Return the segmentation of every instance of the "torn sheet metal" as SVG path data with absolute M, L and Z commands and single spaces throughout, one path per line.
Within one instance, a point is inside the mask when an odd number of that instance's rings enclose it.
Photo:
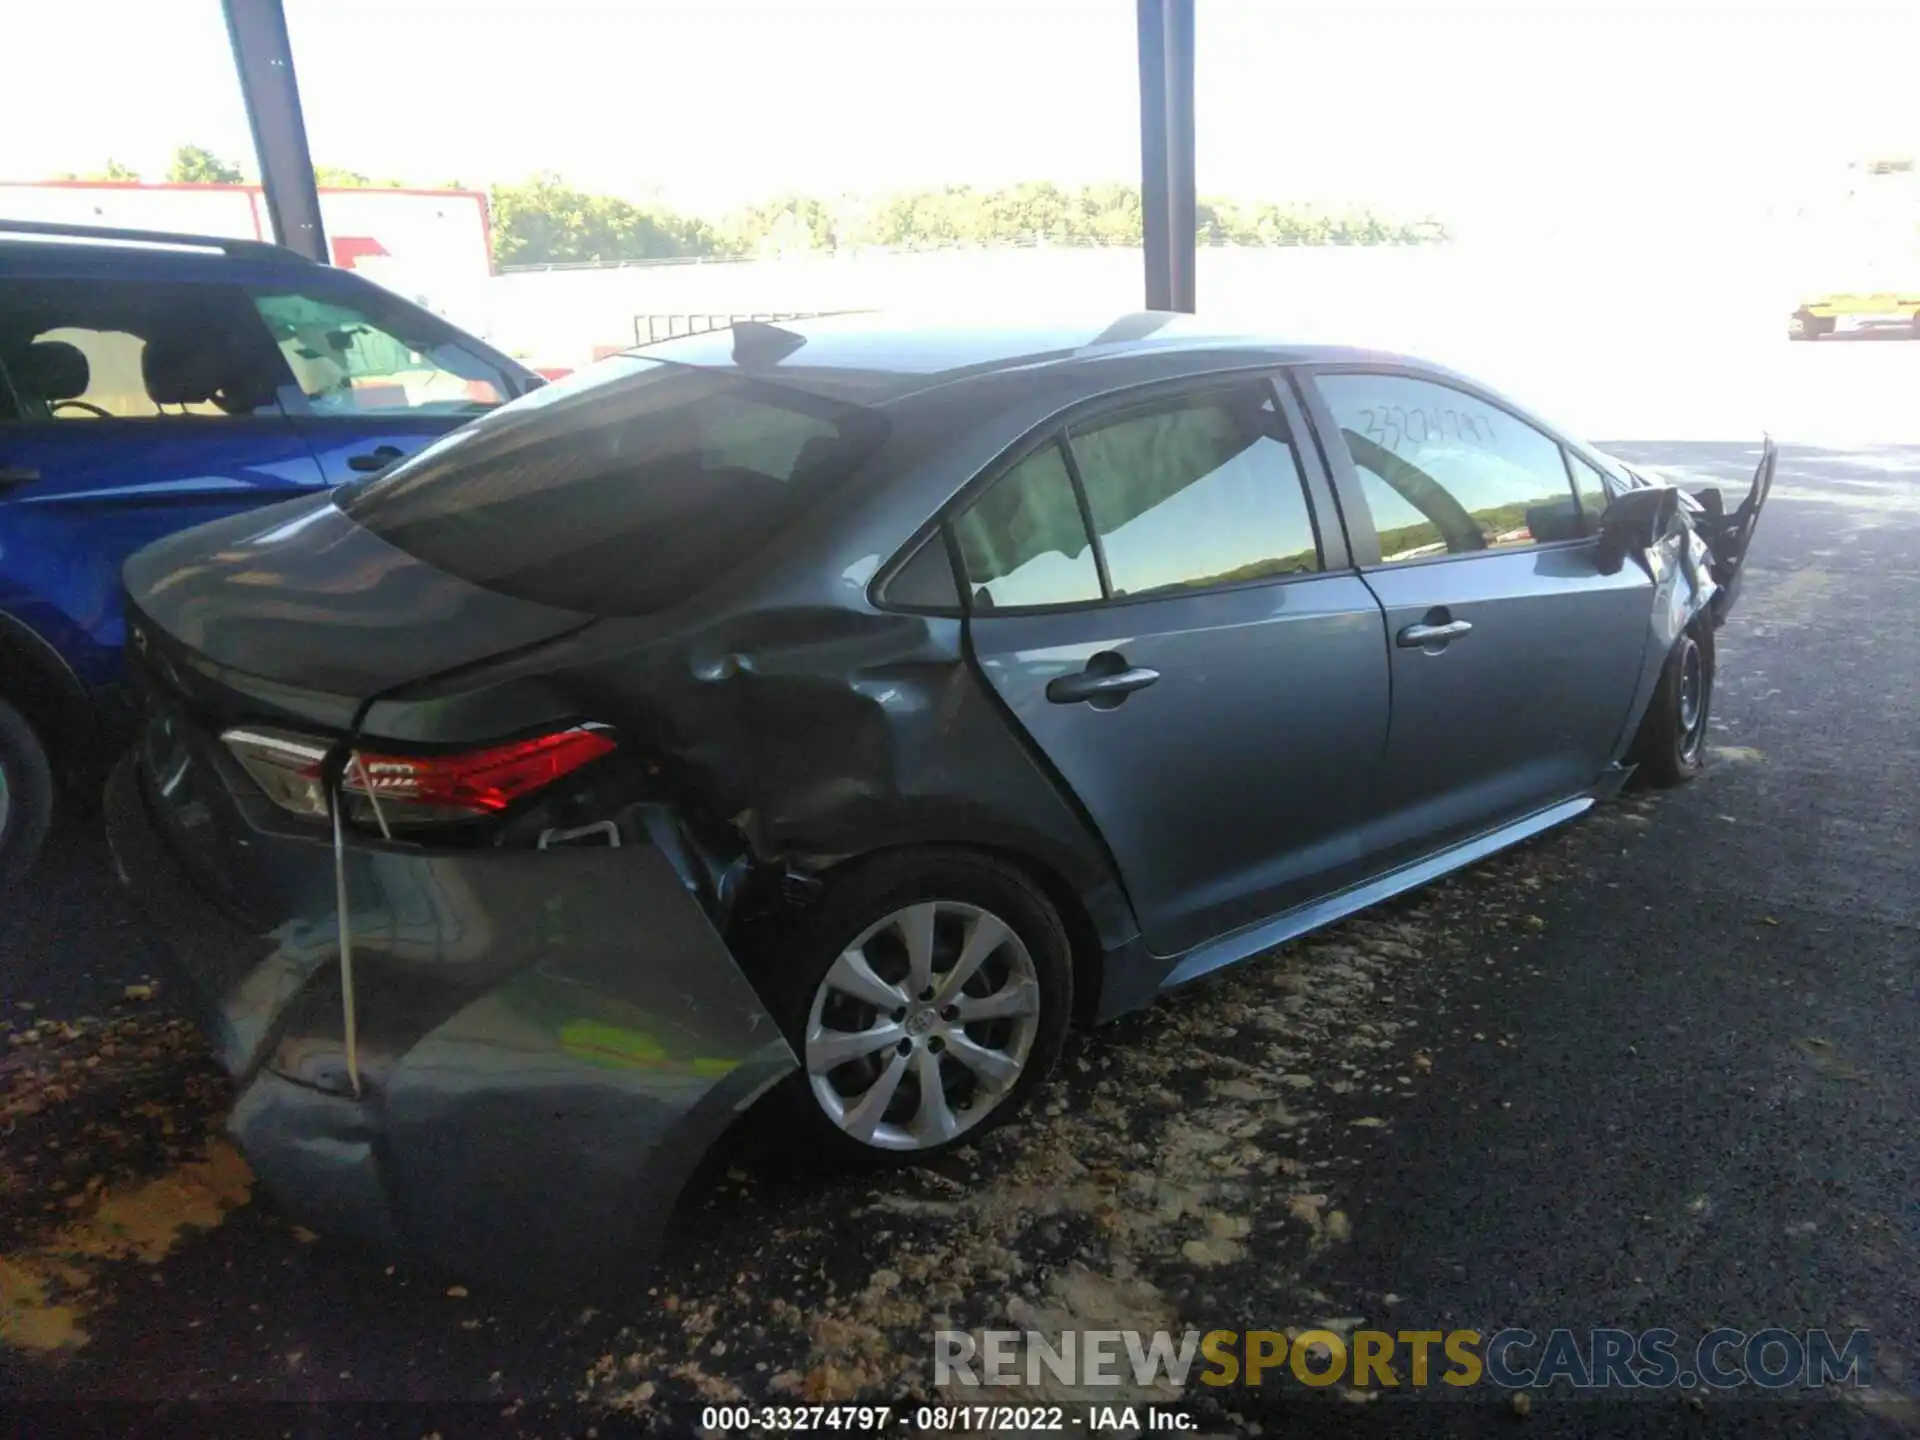
M 1769 436 L 1764 440 L 1762 456 L 1747 494 L 1732 512 L 1726 510 L 1721 492 L 1714 489 L 1701 490 L 1693 497 L 1700 509 L 1692 518 L 1694 530 L 1701 535 L 1711 554 L 1715 576 L 1720 588 L 1712 603 L 1715 625 L 1722 623 L 1738 597 L 1744 574 L 1744 563 L 1764 507 L 1772 489 L 1778 456 L 1776 443 Z
M 358 1099 L 348 1074 L 330 845 L 256 834 L 250 844 L 281 914 L 270 925 L 208 924 L 205 904 L 159 827 L 130 761 L 108 787 L 108 832 L 119 867 L 156 924 L 242 1092 L 231 1124 L 238 1142 L 290 1214 L 376 1240 L 388 1234 L 446 1265 L 520 1285 L 574 1281 L 656 1237 L 694 1166 L 746 1105 L 798 1065 L 793 1053 L 679 874 L 655 847 L 443 852 L 349 842 L 340 849 L 356 966 Z
M 1636 497 L 1659 514 L 1649 546 L 1629 550 L 1634 563 L 1640 564 L 1654 581 L 1648 643 L 1623 745 L 1630 739 L 1653 694 L 1671 649 L 1688 627 L 1704 615 L 1714 627 L 1723 624 L 1737 598 L 1746 555 L 1771 488 L 1777 461 L 1777 445 L 1768 437 L 1747 494 L 1731 512 L 1718 491 L 1709 489 L 1692 496 L 1671 485 L 1648 483 L 1622 497 L 1631 505 Z

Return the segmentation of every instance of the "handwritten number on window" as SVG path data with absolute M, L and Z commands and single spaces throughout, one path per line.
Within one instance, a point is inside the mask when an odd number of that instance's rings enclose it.
M 1484 415 L 1450 409 L 1428 412 L 1423 409 L 1389 406 L 1359 408 L 1360 430 L 1369 440 L 1390 452 L 1398 453 L 1405 449 L 1417 450 L 1431 443 L 1445 443 L 1448 439 L 1491 448 L 1497 444 L 1492 420 Z

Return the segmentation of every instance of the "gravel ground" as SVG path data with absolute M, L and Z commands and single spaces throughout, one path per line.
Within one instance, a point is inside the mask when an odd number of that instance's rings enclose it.
M 1920 450 L 1788 450 L 1746 594 L 1722 641 L 1714 762 L 1706 779 L 1673 796 L 1628 795 L 1574 826 L 1072 1041 L 1059 1078 L 1032 1115 L 927 1171 L 844 1178 L 792 1174 L 750 1126 L 684 1206 L 663 1261 L 569 1304 L 522 1302 L 305 1233 L 278 1216 L 220 1135 L 228 1088 L 153 977 L 158 965 L 108 875 L 91 816 L 67 824 L 30 894 L 0 924 L 0 1394 L 39 1431 L 76 1424 L 75 1398 L 145 1404 L 92 1417 L 119 1433 L 480 1434 L 688 1433 L 707 1402 L 934 1401 L 929 1333 L 936 1328 L 1449 1328 L 1866 1326 L 1877 1338 L 1872 1392 L 1597 1401 L 1533 1396 L 1527 1433 L 1904 1433 L 1919 1425 L 1920 1187 L 1916 1187 L 1916 811 L 1920 691 L 1912 615 L 1920 612 Z M 1496 1433 L 1520 1422 L 1504 1395 L 1332 1400 L 1289 1389 L 1185 1394 L 1205 1433 Z M 1693 479 L 1750 469 L 1745 446 L 1668 444 L 1620 448 Z

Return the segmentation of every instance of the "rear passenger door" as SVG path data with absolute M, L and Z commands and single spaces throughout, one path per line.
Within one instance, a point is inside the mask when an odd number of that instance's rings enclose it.
M 1416 371 L 1330 367 L 1313 373 L 1308 401 L 1327 447 L 1360 571 L 1384 608 L 1392 647 L 1393 709 L 1390 736 L 1374 787 L 1371 847 L 1383 862 L 1468 837 L 1588 790 L 1613 757 L 1635 690 L 1649 631 L 1651 581 L 1637 566 L 1602 575 L 1594 560 L 1598 488 L 1584 481 L 1577 492 L 1561 442 L 1478 391 Z
M 950 526 L 969 592 L 968 641 L 981 672 L 1090 815 L 1116 860 L 1152 951 L 1168 956 L 1286 908 L 1351 872 L 1357 860 L 1368 778 L 1387 737 L 1388 673 L 1379 606 L 1349 564 L 1324 478 L 1301 445 L 1298 411 L 1261 376 L 1247 376 L 1109 404 L 1040 439 L 1006 465 Z
M 366 476 L 410 455 L 434 439 L 519 394 L 519 379 L 437 318 L 392 299 L 371 285 L 344 285 L 323 273 L 320 279 L 249 286 L 248 294 L 259 319 L 274 339 L 295 382 L 288 411 L 308 442 L 330 486 Z

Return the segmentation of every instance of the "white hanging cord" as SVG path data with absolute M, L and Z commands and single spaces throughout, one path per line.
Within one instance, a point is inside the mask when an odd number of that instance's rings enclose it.
M 363 759 L 356 750 L 351 757 L 351 762 L 358 771 L 383 838 L 391 842 L 392 835 Z
M 337 778 L 329 795 L 336 877 L 337 936 L 340 959 L 344 1039 L 347 1067 L 351 1086 L 356 1099 L 361 1093 L 357 1046 L 357 1017 L 344 848 L 341 781 Z M 392 835 L 362 757 L 355 751 L 350 754 L 349 763 L 358 773 L 372 807 L 383 838 L 391 841 Z
M 353 1093 L 357 1099 L 361 1093 L 357 1049 L 357 1021 L 342 821 L 341 786 L 337 777 L 328 796 L 332 824 L 336 887 L 337 930 L 342 996 L 344 1037 L 347 1068 Z

